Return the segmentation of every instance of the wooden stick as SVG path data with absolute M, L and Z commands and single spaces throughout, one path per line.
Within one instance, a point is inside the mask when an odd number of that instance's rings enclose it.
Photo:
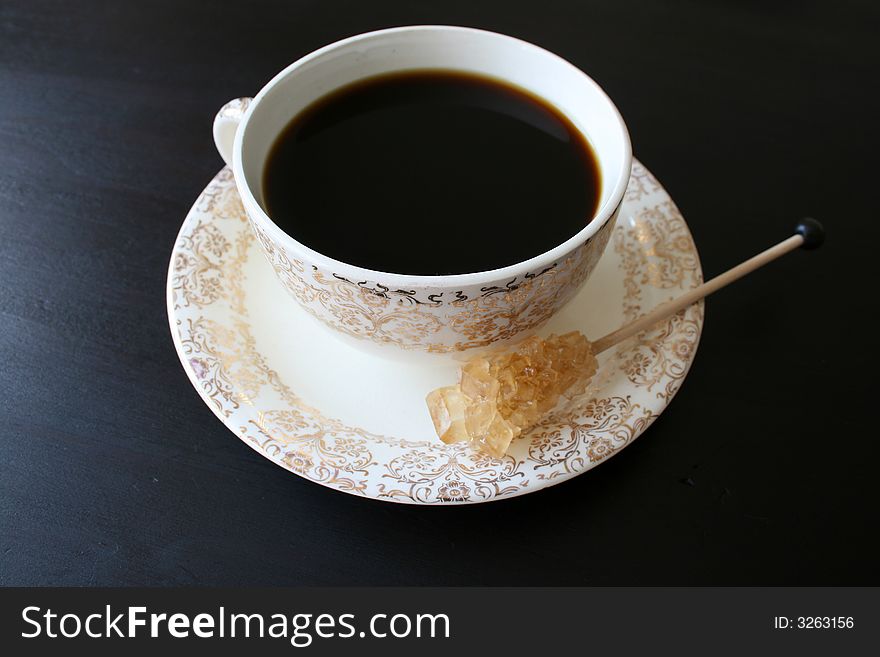
M 658 322 L 667 318 L 680 310 L 799 247 L 812 248 L 818 247 L 824 239 L 824 232 L 820 224 L 814 220 L 807 219 L 796 226 L 796 234 L 689 291 L 677 298 L 662 304 L 651 312 L 593 342 L 593 353 L 598 354 L 618 344 L 622 341 L 640 332 L 650 328 Z

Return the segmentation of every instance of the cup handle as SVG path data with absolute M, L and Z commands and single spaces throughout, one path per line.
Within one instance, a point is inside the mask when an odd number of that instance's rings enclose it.
M 232 159 L 234 139 L 239 124 L 248 107 L 253 99 L 249 97 L 243 97 L 230 101 L 222 106 L 215 117 L 213 125 L 213 133 L 215 144 L 220 155 L 227 165 L 232 166 Z

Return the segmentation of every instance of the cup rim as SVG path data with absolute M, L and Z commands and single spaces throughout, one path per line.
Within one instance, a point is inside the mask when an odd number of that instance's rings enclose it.
M 233 147 L 232 167 L 237 188 L 250 215 L 259 221 L 262 228 L 271 232 L 276 240 L 294 246 L 294 250 L 304 253 L 310 261 L 340 275 L 345 274 L 358 280 L 380 281 L 408 287 L 471 286 L 519 276 L 525 272 L 540 271 L 552 266 L 594 236 L 614 214 L 620 205 L 629 182 L 632 162 L 632 150 L 628 131 L 619 110 L 600 86 L 582 70 L 564 58 L 535 44 L 507 35 L 477 28 L 449 25 L 408 25 L 365 32 L 330 43 L 301 57 L 283 69 L 261 88 L 244 113 L 236 134 Z M 407 274 L 370 269 L 335 259 L 311 248 L 283 231 L 271 218 L 256 199 L 246 181 L 242 163 L 242 145 L 245 132 L 254 110 L 273 87 L 302 66 L 328 52 L 363 40 L 401 33 L 420 31 L 446 31 L 470 33 L 513 41 L 521 47 L 538 52 L 574 69 L 583 82 L 591 87 L 606 102 L 621 133 L 624 151 L 617 177 L 608 199 L 582 229 L 555 247 L 525 260 L 498 268 L 473 272 L 435 275 Z

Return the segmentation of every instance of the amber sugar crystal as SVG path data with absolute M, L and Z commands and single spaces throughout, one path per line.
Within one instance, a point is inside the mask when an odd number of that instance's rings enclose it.
M 545 413 L 556 406 L 561 396 L 572 397 L 583 392 L 597 369 L 597 363 L 588 340 L 579 332 L 575 331 L 558 336 L 552 335 L 545 340 L 535 336 L 529 338 L 512 350 L 476 357 L 461 367 L 459 384 L 436 389 L 427 395 L 426 400 L 437 434 L 444 443 L 469 441 L 472 447 L 495 457 L 505 455 L 512 440 L 535 425 Z

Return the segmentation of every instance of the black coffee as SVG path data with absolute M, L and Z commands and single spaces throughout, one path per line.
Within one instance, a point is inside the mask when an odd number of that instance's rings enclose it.
M 378 76 L 343 87 L 311 104 L 282 131 L 269 153 L 263 180 L 264 206 L 271 219 L 290 235 L 320 253 L 361 267 L 397 273 L 431 275 L 485 271 L 522 261 L 555 247 L 582 229 L 595 213 L 600 191 L 599 169 L 590 145 L 560 111 L 534 96 L 491 79 L 462 73 L 430 70 Z

